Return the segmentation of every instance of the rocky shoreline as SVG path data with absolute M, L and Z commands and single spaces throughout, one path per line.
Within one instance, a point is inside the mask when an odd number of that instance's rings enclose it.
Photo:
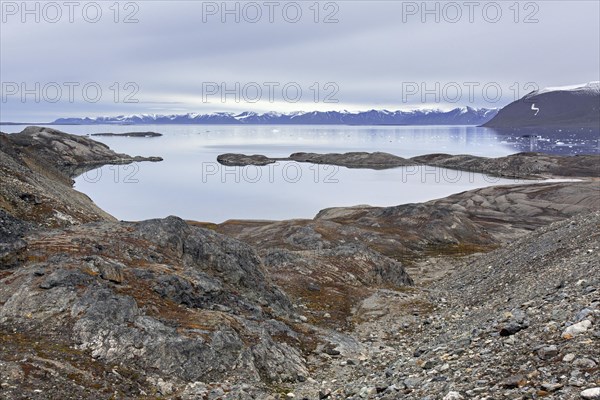
M 311 399 L 495 399 L 534 398 L 597 399 L 600 393 L 600 303 L 597 295 L 600 288 L 600 186 L 597 156 L 561 157 L 529 153 L 494 159 L 465 156 L 433 155 L 398 160 L 381 153 L 354 153 L 350 155 L 293 154 L 294 161 L 346 164 L 358 168 L 380 168 L 396 161 L 536 179 L 550 176 L 577 177 L 579 181 L 482 188 L 423 203 L 389 207 L 326 208 L 311 220 L 277 221 L 229 221 L 219 225 L 182 220 L 176 217 L 138 222 L 118 222 L 71 186 L 73 176 L 101 165 L 160 160 L 118 154 L 92 139 L 34 126 L 18 134 L 0 136 L 0 397 L 8 399 L 36 398 Z M 271 159 L 233 157 L 224 160 L 233 163 L 261 163 Z
M 99 208 L 85 195 L 72 189 L 73 178 L 86 172 L 107 164 L 123 165 L 139 162 L 158 162 L 163 160 L 159 157 L 136 157 L 116 153 L 103 144 L 86 137 L 69 134 L 48 128 L 29 127 L 16 134 L 0 134 L 0 147 L 2 155 L 0 159 L 0 172 L 2 176 L 2 185 L 0 189 L 0 207 L 15 217 L 47 227 L 57 227 L 100 220 L 114 220 L 114 218 Z

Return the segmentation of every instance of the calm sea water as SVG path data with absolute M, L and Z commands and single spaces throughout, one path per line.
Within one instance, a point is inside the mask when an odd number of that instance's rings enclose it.
M 93 137 L 119 152 L 135 155 L 164 157 L 161 163 L 139 163 L 127 166 L 106 166 L 77 177 L 75 188 L 89 195 L 99 206 L 119 219 L 138 220 L 176 215 L 186 219 L 220 222 L 230 219 L 273 219 L 312 218 L 320 210 L 328 207 L 361 205 L 386 206 L 431 200 L 474 188 L 515 182 L 477 174 L 427 167 L 408 167 L 377 171 L 289 162 L 262 167 L 223 167 L 215 161 L 219 154 L 230 152 L 283 157 L 298 151 L 322 152 L 383 151 L 405 157 L 437 152 L 497 157 L 517 152 L 516 146 L 489 129 L 472 127 L 363 127 L 341 126 L 202 126 L 192 125 L 160 126 L 51 126 L 65 132 L 84 135 L 101 132 L 153 131 L 164 135 L 156 138 Z M 4 131 L 19 132 L 23 127 L 3 127 Z

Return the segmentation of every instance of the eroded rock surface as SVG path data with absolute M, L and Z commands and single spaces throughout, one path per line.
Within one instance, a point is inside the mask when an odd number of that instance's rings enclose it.
M 241 381 L 259 386 L 294 381 L 308 374 L 300 346 L 303 337 L 293 329 L 294 313 L 290 299 L 270 281 L 258 255 L 248 245 L 204 229 L 189 226 L 175 216 L 166 219 L 132 223 L 102 222 L 72 227 L 68 230 L 36 232 L 25 236 L 27 262 L 16 269 L 6 270 L 2 276 L 0 288 L 0 320 L 6 341 L 16 331 L 31 341 L 52 340 L 52 346 L 62 346 L 82 357 L 88 353 L 95 368 L 105 371 L 122 367 L 140 376 L 125 395 L 183 393 L 188 384 L 199 381 L 210 382 Z M 12 361 L 39 357 L 39 351 L 28 351 Z M 169 383 L 169 390 L 154 385 L 159 380 Z M 31 374 L 43 374 L 42 367 L 32 367 Z M 93 374 L 91 384 L 104 378 Z

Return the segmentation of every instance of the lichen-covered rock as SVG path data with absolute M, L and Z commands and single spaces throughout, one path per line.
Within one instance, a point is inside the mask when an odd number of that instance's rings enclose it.
M 36 231 L 24 236 L 27 262 L 0 278 L 0 321 L 4 328 L 22 332 L 51 332 L 56 343 L 90 355 L 94 361 L 104 366 L 121 365 L 146 376 L 140 385 L 148 390 L 177 392 L 193 382 L 223 382 L 229 379 L 258 385 L 291 382 L 308 375 L 305 358 L 300 348 L 302 336 L 285 323 L 293 313 L 290 299 L 267 278 L 261 259 L 250 246 L 208 230 L 189 226 L 178 217 L 136 223 L 98 223 L 76 226 L 68 230 Z
M 0 208 L 0 270 L 5 269 L 13 268 L 19 265 L 23 260 L 23 251 L 26 247 L 26 243 L 22 238 L 26 232 L 32 228 L 31 224 L 14 217 Z

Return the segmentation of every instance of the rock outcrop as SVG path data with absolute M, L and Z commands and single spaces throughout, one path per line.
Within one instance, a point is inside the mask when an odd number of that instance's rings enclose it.
M 269 383 L 293 382 L 308 374 L 299 346 L 301 338 L 285 321 L 294 319 L 292 305 L 288 297 L 269 280 L 259 257 L 248 245 L 204 229 L 189 226 L 175 216 L 164 219 L 132 223 L 102 222 L 71 227 L 67 230 L 39 231 L 26 235 L 25 262 L 15 269 L 5 270 L 0 291 L 0 320 L 6 336 L 16 331 L 32 340 L 52 338 L 53 345 L 68 348 L 79 355 L 90 354 L 97 369 L 110 369 L 114 364 L 143 375 L 127 396 L 151 391 L 164 395 L 184 392 L 188 384 L 199 381 L 206 382 L 242 381 L 260 386 Z M 169 383 L 167 389 L 151 384 L 160 380 Z M 30 351 L 25 357 L 39 357 L 39 352 Z M 35 373 L 42 372 L 42 367 L 32 367 Z M 92 381 L 102 380 L 100 376 L 93 376 Z
M 26 222 L 14 217 L 0 208 L 0 270 L 12 268 L 18 265 L 23 259 L 22 251 L 26 248 L 26 243 L 23 239 L 24 235 L 33 228 L 32 224 Z

